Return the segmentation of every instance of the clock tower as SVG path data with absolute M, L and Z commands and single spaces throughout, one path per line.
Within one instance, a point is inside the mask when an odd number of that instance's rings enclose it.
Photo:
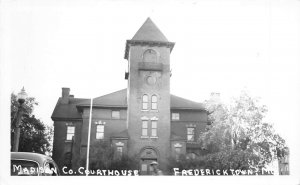
M 124 78 L 128 80 L 127 97 L 127 125 L 129 137 L 128 146 L 129 155 L 136 155 L 140 158 L 141 172 L 145 174 L 151 170 L 149 164 L 154 161 L 158 162 L 161 168 L 165 168 L 167 164 L 167 159 L 170 154 L 170 129 L 171 125 L 170 118 L 170 54 L 174 46 L 174 42 L 169 42 L 167 39 L 149 17 L 130 41 L 126 41 L 125 59 L 128 59 L 128 71 Z

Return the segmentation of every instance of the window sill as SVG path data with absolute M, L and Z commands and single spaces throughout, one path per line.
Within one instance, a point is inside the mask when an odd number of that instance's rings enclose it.
M 151 108 L 150 112 L 159 112 L 159 111 L 155 109 L 156 110 L 152 110 Z
M 151 137 L 147 136 L 141 136 L 141 139 L 158 139 L 158 137 L 156 136 L 149 136 Z
M 192 144 L 197 144 L 197 142 L 195 141 L 187 141 L 187 143 Z
M 148 112 L 150 110 L 146 110 L 142 109 L 141 111 L 144 112 Z

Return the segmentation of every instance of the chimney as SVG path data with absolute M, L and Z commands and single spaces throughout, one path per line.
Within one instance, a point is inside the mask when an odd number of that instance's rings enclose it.
M 69 103 L 70 89 L 71 88 L 67 88 L 63 87 L 62 90 L 62 94 L 61 103 L 64 104 L 68 104 Z

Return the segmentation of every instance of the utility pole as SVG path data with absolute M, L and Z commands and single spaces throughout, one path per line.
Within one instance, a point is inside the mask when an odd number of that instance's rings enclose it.
M 13 148 L 13 152 L 18 152 L 19 146 L 20 131 L 20 127 L 22 119 L 23 111 L 23 104 L 25 101 L 27 97 L 27 93 L 25 91 L 24 86 L 19 94 L 18 92 L 17 98 L 19 105 L 17 113 L 16 127 L 14 133 L 14 139 Z

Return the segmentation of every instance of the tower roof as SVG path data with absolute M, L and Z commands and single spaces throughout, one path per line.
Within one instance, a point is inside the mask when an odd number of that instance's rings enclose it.
M 144 23 L 136 33 L 132 39 L 133 40 L 154 41 L 165 42 L 168 42 L 168 40 L 164 35 L 154 23 L 149 17 L 148 17 L 146 21 Z
M 130 46 L 135 45 L 147 45 L 158 46 L 162 46 L 170 48 L 170 52 L 171 52 L 175 44 L 174 42 L 169 42 L 168 40 L 155 24 L 154 24 L 152 20 L 148 17 L 146 21 L 144 23 L 136 33 L 131 40 L 127 40 L 126 43 L 125 53 L 124 58 L 127 59 L 128 59 L 128 55 Z

